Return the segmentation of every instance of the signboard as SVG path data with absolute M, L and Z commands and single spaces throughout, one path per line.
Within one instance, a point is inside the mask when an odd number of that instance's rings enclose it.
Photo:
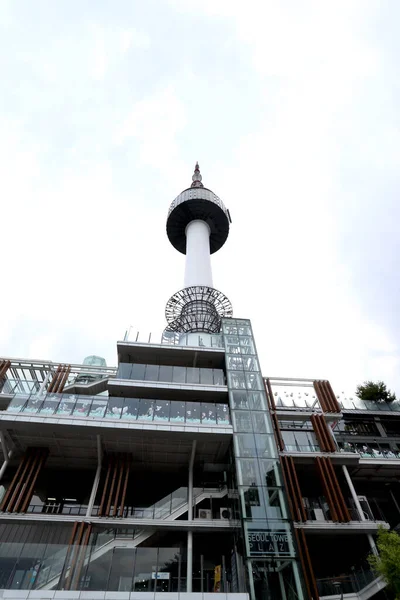
M 249 529 L 247 534 L 248 536 L 248 542 L 251 556 L 276 555 L 289 555 L 291 554 L 289 542 L 292 541 L 289 539 L 290 533 L 285 530 L 281 531 L 277 530 L 258 530 Z
M 163 580 L 169 580 L 170 578 L 170 573 L 168 572 L 160 572 L 154 573 L 153 571 L 152 575 L 152 579 Z

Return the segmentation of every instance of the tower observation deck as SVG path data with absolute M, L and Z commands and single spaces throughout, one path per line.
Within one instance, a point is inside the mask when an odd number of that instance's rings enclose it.
M 168 324 L 164 332 L 189 333 L 194 332 L 219 333 L 222 318 L 232 316 L 232 307 L 228 298 L 213 287 L 213 281 L 210 256 L 222 247 L 229 235 L 230 214 L 219 197 L 203 186 L 199 165 L 196 163 L 191 186 L 176 197 L 169 209 L 167 220 L 167 235 L 172 245 L 180 252 L 186 255 L 184 288 L 177 292 L 168 300 L 165 313 Z

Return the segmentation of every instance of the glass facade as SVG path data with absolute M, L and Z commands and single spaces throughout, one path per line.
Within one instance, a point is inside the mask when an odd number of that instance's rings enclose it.
M 215 369 L 175 366 L 146 364 L 128 363 L 120 363 L 117 374 L 117 379 L 124 379 L 171 383 L 180 384 L 217 385 L 221 386 L 226 385 L 224 373 L 222 369 Z
M 222 323 L 226 352 L 226 364 L 232 422 L 234 433 L 234 449 L 243 528 L 244 532 L 250 592 L 253 598 L 272 597 L 282 598 L 291 597 L 303 599 L 304 595 L 292 532 L 292 527 L 288 511 L 271 419 L 268 411 L 263 381 L 260 371 L 250 321 L 246 320 L 223 319 Z
M 49 394 L 40 396 L 36 395 L 29 396 L 21 395 L 15 395 L 7 408 L 7 412 L 29 414 L 42 416 L 92 418 L 138 421 L 180 423 L 212 426 L 230 425 L 230 413 L 228 405 L 224 404 L 199 402 L 186 402 L 152 399 L 91 396 L 85 396 L 62 394 Z
M 23 528 L 16 525 L 3 525 L 0 549 L 0 589 L 23 590 L 65 590 L 133 592 L 186 592 L 186 535 L 182 532 L 174 534 L 172 539 L 167 537 L 164 546 L 160 542 L 154 547 L 135 547 L 135 538 L 143 531 L 130 528 L 107 530 L 94 527 L 88 540 L 88 545 L 75 545 L 73 550 L 69 549 L 68 542 L 71 532 L 71 525 L 28 525 Z M 218 541 L 211 548 L 205 536 L 195 535 L 195 547 L 199 549 L 194 554 L 193 591 L 221 593 L 243 589 L 240 563 L 231 557 L 232 539 L 229 535 L 221 535 Z M 68 585 L 70 568 L 75 569 L 72 585 Z

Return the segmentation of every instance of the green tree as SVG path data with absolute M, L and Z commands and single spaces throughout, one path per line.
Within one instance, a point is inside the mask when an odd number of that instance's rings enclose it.
M 371 568 L 386 581 L 387 585 L 395 594 L 396 600 L 400 600 L 400 536 L 394 531 L 389 531 L 380 526 L 377 536 L 377 546 L 379 555 L 369 555 L 368 560 Z
M 396 395 L 389 390 L 387 388 L 386 384 L 382 381 L 375 382 L 367 381 L 357 387 L 356 394 L 359 398 L 366 401 L 379 402 L 384 402 L 382 401 L 391 402 L 396 399 Z

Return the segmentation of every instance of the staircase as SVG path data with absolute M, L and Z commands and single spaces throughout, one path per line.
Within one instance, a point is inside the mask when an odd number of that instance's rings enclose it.
M 92 547 L 88 547 L 83 564 L 84 567 L 90 562 L 94 561 L 115 548 L 134 548 L 138 546 L 154 534 L 156 530 L 156 528 L 136 529 L 128 536 L 119 533 L 117 538 L 114 529 L 108 529 L 97 535 L 96 543 Z M 187 512 L 188 510 L 187 487 L 182 487 L 154 504 L 154 505 L 145 509 L 136 509 L 145 511 L 145 514 L 152 514 L 151 520 L 158 521 L 170 521 L 175 520 Z M 41 585 L 37 585 L 36 589 L 52 590 L 58 583 L 62 570 L 67 550 L 66 548 L 50 558 L 48 566 L 45 561 L 41 566 L 39 577 L 47 568 L 51 568 L 53 572 L 56 570 L 57 574 L 49 580 Z M 195 506 L 204 500 L 210 498 L 222 498 L 227 495 L 227 488 L 193 488 L 193 504 Z M 54 563 L 54 558 L 59 554 L 60 567 L 55 568 Z M 123 520 L 117 519 L 118 525 L 123 525 Z M 64 574 L 65 578 L 68 575 L 69 567 Z

